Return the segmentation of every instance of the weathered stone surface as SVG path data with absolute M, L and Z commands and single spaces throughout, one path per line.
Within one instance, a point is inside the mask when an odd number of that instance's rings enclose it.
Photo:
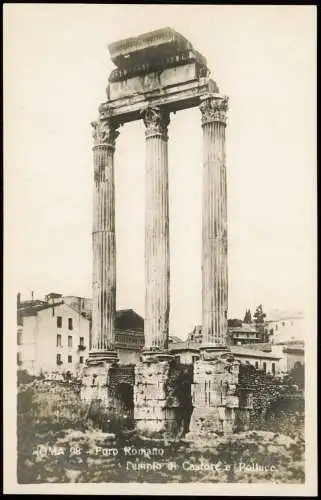
M 113 393 L 109 389 L 109 380 L 111 364 L 102 361 L 98 364 L 89 364 L 84 368 L 81 391 L 81 399 L 85 402 L 90 403 L 93 401 L 98 401 L 102 409 L 103 409 L 108 413 L 114 413 L 116 408 L 116 401 Z
M 216 359 L 208 360 L 201 359 L 194 364 L 194 377 L 192 387 L 192 395 L 194 410 L 192 416 L 190 428 L 191 435 L 208 435 L 222 432 L 225 434 L 229 434 L 238 430 L 247 428 L 247 423 L 249 419 L 249 415 L 250 401 L 245 398 L 242 403 L 238 396 L 237 390 L 239 382 L 239 363 L 227 356 L 223 357 L 217 356 Z
M 187 64 L 172 68 L 165 68 L 161 71 L 146 73 L 137 76 L 133 76 L 124 80 L 109 83 L 109 99 L 112 100 L 134 96 L 138 94 L 142 94 L 156 90 L 161 90 L 174 85 L 179 85 L 190 82 L 197 81 L 199 77 L 199 72 L 198 67 L 194 64 Z
M 194 50 L 191 43 L 184 37 L 173 29 L 168 27 L 142 34 L 136 37 L 127 38 L 113 43 L 108 46 L 112 61 L 119 69 L 113 72 L 113 79 L 125 78 L 127 74 L 138 72 L 142 72 L 147 73 L 152 68 L 170 67 L 172 65 L 176 65 L 187 60 L 196 60 L 201 64 L 206 66 L 206 60 L 201 54 Z
M 145 284 L 146 288 L 145 303 L 145 321 L 144 325 L 145 349 L 168 350 L 168 337 L 170 298 L 169 236 L 169 210 L 167 129 L 169 122 L 169 114 L 158 108 L 149 107 L 143 114 L 143 118 L 146 129 L 146 194 L 145 229 Z
M 92 241 L 93 247 L 93 301 L 91 347 L 92 351 L 104 352 L 112 350 L 114 343 L 114 328 L 116 309 L 116 254 L 114 172 L 114 155 L 115 143 L 118 133 L 111 119 L 101 114 L 98 121 L 92 123 L 94 143 L 94 196 Z
M 210 92 L 219 94 L 219 89 L 216 83 L 208 77 L 200 77 L 194 80 L 164 87 L 146 90 L 144 93 L 140 92 L 136 93 L 131 92 L 130 95 L 125 96 L 123 92 L 123 97 L 111 99 L 110 92 L 110 85 L 107 89 L 107 101 L 101 104 L 100 109 L 103 110 L 108 109 L 108 112 L 112 114 L 115 123 L 120 124 L 140 119 L 142 110 L 148 106 L 160 106 L 167 107 L 170 111 L 174 112 L 192 107 L 199 106 L 201 97 L 206 95 Z
M 209 95 L 201 99 L 200 109 L 202 114 L 203 140 L 203 196 L 202 257 L 202 313 L 203 335 L 202 346 L 225 346 L 227 341 L 228 278 L 227 263 L 227 213 L 225 157 L 225 133 L 227 102 L 227 98 Z
M 178 366 L 172 358 L 170 361 L 158 361 L 154 363 L 141 362 L 135 366 L 135 378 L 134 401 L 135 405 L 134 416 L 137 430 L 144 434 L 154 433 L 153 432 L 175 436 L 179 431 L 180 423 L 179 414 L 181 406 L 177 390 L 183 375 L 182 367 Z

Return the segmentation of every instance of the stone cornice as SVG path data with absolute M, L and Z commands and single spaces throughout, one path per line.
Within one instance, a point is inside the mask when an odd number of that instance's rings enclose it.
M 142 53 L 146 56 L 146 51 L 158 49 L 164 45 L 169 46 L 175 51 L 178 47 L 183 47 L 186 49 L 192 48 L 191 43 L 183 36 L 175 30 L 169 27 L 158 29 L 153 31 L 141 34 L 135 37 L 131 37 L 114 42 L 108 45 L 108 48 L 112 59 L 115 64 L 119 63 L 119 59 L 122 56 L 137 54 Z
M 226 126 L 227 119 L 228 101 L 228 97 L 225 96 L 221 97 L 214 97 L 209 95 L 201 98 L 200 108 L 202 115 L 202 126 L 214 122 L 219 122 Z
M 164 111 L 158 107 L 153 107 L 149 106 L 148 108 L 142 111 L 142 115 L 144 123 L 146 128 L 145 132 L 146 138 L 153 136 L 161 136 L 165 140 L 169 139 L 167 133 L 169 123 L 170 123 L 169 113 Z
M 189 51 L 180 52 L 174 55 L 150 61 L 146 60 L 144 62 L 123 68 L 117 68 L 110 73 L 109 82 L 115 82 L 141 75 L 145 75 L 152 72 L 164 70 L 173 67 L 191 63 L 193 62 L 197 63 L 199 77 L 205 77 L 210 75 L 210 72 L 206 65 L 206 60 L 201 54 L 194 50 L 187 50 Z

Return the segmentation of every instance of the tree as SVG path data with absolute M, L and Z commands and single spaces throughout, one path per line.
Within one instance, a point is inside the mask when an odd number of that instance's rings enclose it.
M 253 316 L 254 316 L 255 320 L 254 320 L 257 325 L 265 324 L 264 323 L 264 319 L 266 316 L 267 315 L 263 312 L 263 308 L 261 303 L 256 309 L 256 310 Z
M 248 310 L 246 310 L 243 322 L 248 324 L 252 323 L 252 318 L 251 313 L 249 308 Z
M 265 334 L 264 327 L 266 314 L 263 311 L 263 307 L 261 303 L 256 309 L 255 313 L 253 315 L 255 319 L 254 319 L 256 327 L 257 332 L 259 332 L 261 338 L 261 342 L 268 342 L 268 335 Z

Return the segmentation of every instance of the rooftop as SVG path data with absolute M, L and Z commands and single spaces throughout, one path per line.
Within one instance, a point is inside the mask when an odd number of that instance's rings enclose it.
M 257 350 L 249 349 L 248 347 L 238 346 L 230 346 L 230 348 L 233 354 L 241 356 L 254 357 L 266 358 L 271 359 L 279 359 L 283 356 L 282 355 L 274 353 L 261 350 Z
M 144 331 L 144 319 L 132 309 L 122 309 L 117 311 L 116 312 L 116 323 L 115 328 L 118 330 L 131 330 Z M 31 300 L 27 301 L 21 301 L 18 310 L 19 317 L 28 316 L 36 316 L 41 311 L 50 308 L 56 308 L 64 303 L 62 299 L 61 302 L 54 304 L 53 303 L 41 300 Z M 83 315 L 83 309 L 76 303 L 67 303 L 66 305 L 77 312 Z M 88 312 L 87 319 L 91 319 L 91 311 Z M 83 299 L 88 301 L 88 299 L 77 297 L 80 301 Z M 54 294 L 58 297 L 62 297 L 58 294 Z
M 253 344 L 243 344 L 243 348 L 244 347 L 248 349 L 258 351 L 271 352 L 272 348 L 270 343 L 255 343 Z
M 242 326 L 237 326 L 233 327 L 233 326 L 228 327 L 228 330 L 234 332 L 240 332 L 253 333 L 257 333 L 257 331 L 255 327 L 251 324 L 246 323 L 242 323 Z
M 280 359 L 281 355 L 274 353 L 256 349 L 251 349 L 247 347 L 239 346 L 229 346 L 232 353 L 237 356 L 258 357 L 272 359 Z M 176 352 L 188 350 L 189 351 L 198 352 L 200 349 L 200 344 L 195 342 L 191 342 L 185 341 L 187 342 L 182 342 L 169 344 L 169 350 L 172 352 Z
M 169 350 L 174 352 L 175 351 L 188 350 L 199 351 L 200 347 L 200 343 L 194 342 L 185 341 L 181 341 L 179 342 L 169 343 Z

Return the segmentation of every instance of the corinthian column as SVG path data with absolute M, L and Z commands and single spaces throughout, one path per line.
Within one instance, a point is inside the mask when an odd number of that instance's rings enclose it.
M 92 123 L 94 143 L 93 149 L 94 159 L 94 187 L 92 244 L 93 248 L 93 284 L 92 331 L 92 342 L 90 357 L 110 357 L 113 350 L 115 338 L 114 333 L 114 328 L 116 309 L 116 252 L 115 229 L 115 197 L 114 174 L 114 159 L 115 141 L 120 132 L 116 131 L 111 119 L 101 114 L 99 120 Z
M 203 141 L 203 203 L 202 236 L 202 312 L 203 334 L 202 347 L 214 347 L 221 348 L 226 346 L 227 328 L 228 290 L 227 243 L 227 208 L 226 185 L 225 144 L 226 113 L 228 105 L 227 97 L 207 96 L 201 100 L 200 108 L 202 115 Z
M 168 349 L 169 305 L 169 282 L 170 278 L 169 261 L 169 208 L 168 185 L 168 152 L 167 143 L 168 139 L 167 130 L 169 122 L 169 114 L 158 108 L 148 108 L 143 114 L 143 118 L 146 129 L 146 201 L 145 224 L 145 284 L 146 288 L 145 303 L 145 350 L 163 351 Z

